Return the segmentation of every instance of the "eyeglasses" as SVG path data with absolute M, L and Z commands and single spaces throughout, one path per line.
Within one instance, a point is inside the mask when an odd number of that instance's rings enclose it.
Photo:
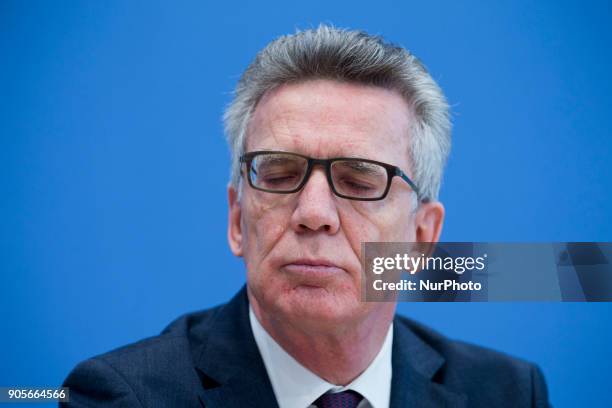
M 244 154 L 240 158 L 240 162 L 246 164 L 246 171 L 249 184 L 252 188 L 270 193 L 287 194 L 299 191 L 307 182 L 312 172 L 314 165 L 322 165 L 325 169 L 327 179 L 333 193 L 340 197 L 353 200 L 368 201 L 383 200 L 388 193 L 394 176 L 398 176 L 407 183 L 415 193 L 419 196 L 418 188 L 399 167 L 372 160 L 357 158 L 344 158 L 316 159 L 294 153 L 275 151 L 256 151 Z

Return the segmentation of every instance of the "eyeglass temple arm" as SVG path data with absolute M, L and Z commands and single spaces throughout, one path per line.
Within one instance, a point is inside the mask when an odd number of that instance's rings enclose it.
M 414 182 L 398 167 L 395 167 L 395 175 L 398 176 L 408 183 L 413 190 L 417 195 L 420 201 L 424 202 L 428 202 L 430 200 L 426 197 L 422 197 L 420 192 L 418 188 Z

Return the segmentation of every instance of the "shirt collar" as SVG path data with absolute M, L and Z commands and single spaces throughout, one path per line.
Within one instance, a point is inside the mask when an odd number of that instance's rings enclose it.
M 381 349 L 372 362 L 361 375 L 346 386 L 338 386 L 330 383 L 321 378 L 303 366 L 282 348 L 266 331 L 260 323 L 249 304 L 249 318 L 254 337 L 261 355 L 273 388 L 279 407 L 284 408 L 309 407 L 319 396 L 328 391 L 337 392 L 348 390 L 353 390 L 360 393 L 370 404 L 371 408 L 385 408 L 389 407 L 391 387 L 392 359 L 393 323 L 389 328 Z

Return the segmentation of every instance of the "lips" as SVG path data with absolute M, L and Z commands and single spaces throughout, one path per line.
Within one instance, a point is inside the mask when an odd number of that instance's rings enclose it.
M 281 268 L 282 270 L 301 279 L 307 281 L 304 283 L 316 284 L 316 283 L 330 279 L 339 274 L 345 272 L 344 269 L 332 262 L 320 259 L 297 259 L 285 264 Z

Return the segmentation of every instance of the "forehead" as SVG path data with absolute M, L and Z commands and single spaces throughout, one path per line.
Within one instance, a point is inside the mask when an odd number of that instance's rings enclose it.
M 283 85 L 267 93 L 259 102 L 247 130 L 246 150 L 279 150 L 296 152 L 319 158 L 346 156 L 366 158 L 383 161 L 404 167 L 408 162 L 408 145 L 412 115 L 409 106 L 397 92 L 383 88 L 325 80 L 313 80 L 300 83 Z

